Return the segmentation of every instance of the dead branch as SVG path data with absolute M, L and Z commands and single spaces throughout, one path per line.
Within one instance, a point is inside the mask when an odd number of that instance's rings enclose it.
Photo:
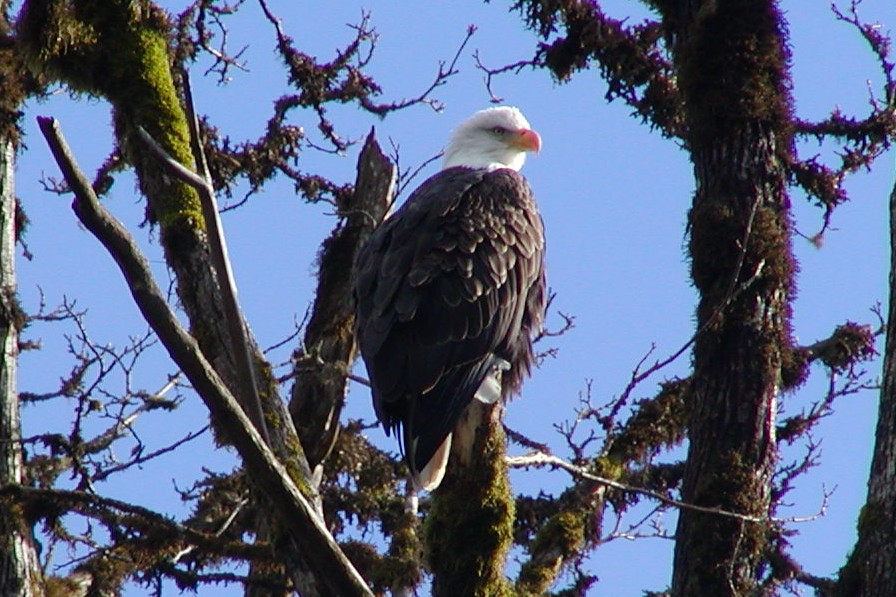
M 339 429 L 339 420 L 351 367 L 355 357 L 353 282 L 355 262 L 361 249 L 387 212 L 395 186 L 395 167 L 381 150 L 372 128 L 358 159 L 355 192 L 342 204 L 337 206 L 342 219 L 322 245 L 319 258 L 318 283 L 313 306 L 301 348 L 294 355 L 296 380 L 291 393 L 290 409 L 311 467 L 321 463 L 329 454 Z
M 226 83 L 229 79 L 228 70 L 232 67 L 242 71 L 249 72 L 245 62 L 240 60 L 242 55 L 249 46 L 244 46 L 233 54 L 226 51 L 229 31 L 223 21 L 223 16 L 235 13 L 238 7 L 242 4 L 243 0 L 238 0 L 235 4 L 231 5 L 226 4 L 218 5 L 208 2 L 199 2 L 198 11 L 195 24 L 199 45 L 215 59 L 214 64 L 207 69 L 205 75 L 213 72 L 218 73 L 218 83 Z M 207 15 L 221 35 L 221 41 L 218 47 L 213 47 L 210 42 L 214 36 L 207 28 L 206 19 Z
M 493 81 L 496 77 L 509 72 L 518 75 L 525 67 L 534 68 L 547 66 L 536 59 L 532 59 L 522 60 L 495 68 L 488 68 L 482 61 L 479 51 L 477 49 L 473 55 L 475 66 L 484 73 L 485 77 L 484 82 L 492 103 L 502 103 L 505 98 L 495 95 L 493 88 Z
M 433 98 L 429 97 L 433 91 L 447 82 L 450 77 L 458 74 L 457 64 L 466 46 L 477 30 L 476 25 L 468 25 L 465 35 L 453 57 L 449 62 L 440 61 L 436 75 L 428 87 L 415 97 L 401 100 L 387 104 L 372 103 L 368 98 L 361 98 L 361 105 L 370 112 L 382 116 L 388 113 L 418 104 L 428 104 L 435 112 L 441 112 L 444 108 L 444 104 Z
M 245 72 L 249 71 L 246 61 L 241 58 L 249 46 L 244 46 L 233 52 L 229 48 L 229 29 L 225 22 L 225 18 L 236 14 L 246 0 L 239 0 L 220 2 L 213 0 L 195 0 L 175 16 L 175 63 L 182 65 L 188 61 L 197 61 L 201 50 L 208 54 L 213 60 L 212 64 L 205 70 L 204 75 L 217 74 L 217 82 L 220 86 L 231 81 L 230 71 L 232 68 Z
M 231 349 L 236 367 L 236 377 L 239 381 L 240 402 L 266 442 L 270 444 L 270 435 L 267 428 L 258 388 L 252 356 L 253 352 L 243 316 L 238 302 L 236 285 L 217 207 L 217 202 L 208 172 L 207 163 L 198 137 L 199 131 L 193 107 L 189 81 L 184 72 L 185 79 L 184 86 L 187 99 L 188 117 L 195 160 L 202 174 L 196 175 L 169 155 L 141 126 L 136 127 L 138 135 L 151 152 L 170 173 L 196 190 L 200 200 L 207 231 L 212 263 L 221 292 L 222 302 L 232 344 Z
M 761 522 L 768 521 L 767 517 L 749 515 L 725 510 L 720 508 L 708 507 L 682 502 L 650 489 L 636 487 L 593 474 L 584 467 L 578 466 L 553 455 L 540 452 L 535 452 L 522 456 L 506 458 L 508 466 L 515 468 L 536 467 L 558 468 L 566 471 L 578 478 L 585 479 L 617 490 L 640 494 L 657 500 L 667 505 L 682 509 L 686 509 L 729 517 L 748 522 Z
M 76 196 L 72 207 L 79 219 L 101 242 L 118 264 L 139 309 L 214 416 L 226 431 L 243 460 L 252 479 L 268 497 L 283 527 L 297 544 L 305 546 L 304 555 L 319 581 L 336 595 L 373 597 L 369 588 L 340 549 L 311 504 L 300 491 L 286 469 L 275 457 L 217 373 L 204 357 L 195 339 L 184 330 L 153 279 L 147 262 L 125 228 L 109 214 L 97 199 L 89 183 L 77 166 L 55 120 L 50 118 L 39 118 L 39 124 L 65 177 Z

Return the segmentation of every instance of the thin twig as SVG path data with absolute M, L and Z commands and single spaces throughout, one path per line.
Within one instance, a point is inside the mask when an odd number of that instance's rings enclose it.
M 500 75 L 511 71 L 516 75 L 526 67 L 535 68 L 544 66 L 544 61 L 537 59 L 531 59 L 521 60 L 495 69 L 486 67 L 482 61 L 478 50 L 473 53 L 473 56 L 476 67 L 485 73 L 484 82 L 492 103 L 500 103 L 504 101 L 504 98 L 496 95 L 493 90 L 492 85 L 494 78 Z
M 107 468 L 93 475 L 92 479 L 94 482 L 103 480 L 113 474 L 129 468 L 133 466 L 142 464 L 163 455 L 174 451 L 183 445 L 192 441 L 201 436 L 210 429 L 210 425 L 206 425 L 198 430 L 189 433 L 180 439 L 171 444 L 153 451 L 147 454 L 141 455 L 121 464 Z
M 559 457 L 542 452 L 534 452 L 523 456 L 509 457 L 505 458 L 508 466 L 516 468 L 533 466 L 559 468 L 567 471 L 576 476 L 622 491 L 648 496 L 670 506 L 729 517 L 749 522 L 765 522 L 769 518 L 765 516 L 756 516 L 733 512 L 719 508 L 702 506 L 688 503 L 673 499 L 657 491 L 633 486 L 593 474 L 585 468 L 573 464 Z
M 467 26 L 464 37 L 457 50 L 450 62 L 440 61 L 436 75 L 430 85 L 416 97 L 405 99 L 389 104 L 377 104 L 365 97 L 360 99 L 361 106 L 373 113 L 383 116 L 387 113 L 422 103 L 428 105 L 436 112 L 440 112 L 445 108 L 443 103 L 429 96 L 435 89 L 445 84 L 449 78 L 459 73 L 457 64 L 465 48 L 477 30 L 477 26 L 472 24 Z

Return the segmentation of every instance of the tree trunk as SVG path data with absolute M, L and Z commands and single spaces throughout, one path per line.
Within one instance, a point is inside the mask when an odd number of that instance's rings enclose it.
M 888 597 L 893 595 L 896 584 L 896 479 L 896 184 L 890 196 L 890 229 L 891 239 L 890 292 L 882 383 L 875 443 L 868 485 L 868 496 L 859 518 L 857 543 L 846 564 L 841 571 L 836 594 L 843 597 Z
M 693 393 L 689 431 L 690 444 L 681 496 L 685 502 L 761 517 L 769 514 L 771 478 L 774 470 L 776 397 L 781 376 L 782 354 L 790 344 L 789 323 L 794 267 L 790 244 L 790 215 L 783 167 L 791 148 L 785 48 L 781 16 L 772 0 L 723 0 L 715 2 L 694 2 L 676 40 L 676 55 L 687 120 L 687 138 L 695 173 L 696 191 L 690 215 L 690 251 L 693 280 L 700 294 L 694 355 Z M 751 594 L 760 580 L 768 530 L 765 525 L 741 519 L 683 509 L 679 515 L 671 595 L 725 597 Z
M 514 592 L 505 576 L 505 563 L 512 541 L 515 504 L 508 479 L 505 458 L 505 441 L 502 423 L 503 405 L 485 405 L 474 399 L 467 408 L 455 429 L 446 476 L 434 494 L 425 529 L 429 566 L 433 576 L 432 594 L 436 597 L 471 596 L 508 597 Z
M 11 139 L 0 136 L 0 344 L 2 351 L 0 358 L 0 443 L 0 485 L 21 484 L 23 479 L 23 458 L 21 442 L 20 411 L 16 380 L 19 334 L 24 318 L 16 294 L 15 261 L 16 231 L 16 212 L 14 186 L 15 147 Z M 0 594 L 27 597 L 42 595 L 41 582 L 42 576 L 31 528 L 20 510 L 11 509 L 0 512 Z

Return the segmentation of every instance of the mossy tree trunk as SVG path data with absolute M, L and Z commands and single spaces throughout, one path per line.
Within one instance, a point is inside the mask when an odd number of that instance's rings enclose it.
M 147 199 L 147 219 L 158 226 L 166 261 L 176 276 L 178 297 L 189 319 L 191 328 L 205 355 L 239 398 L 231 339 L 226 323 L 220 289 L 210 262 L 209 242 L 198 194 L 186 184 L 169 176 L 138 138 L 136 131 L 141 126 L 176 160 L 189 167 L 193 166 L 188 124 L 172 74 L 168 43 L 171 28 L 163 11 L 148 1 L 132 2 L 117 0 L 103 3 L 33 0 L 25 4 L 18 23 L 19 41 L 32 67 L 51 79 L 62 81 L 75 91 L 107 99 L 112 105 L 117 142 L 124 158 L 134 166 L 141 189 Z M 260 394 L 269 398 L 277 395 L 276 384 L 262 370 Z M 266 401 L 271 410 L 270 417 L 280 419 L 285 412 L 278 398 Z M 273 448 L 284 455 L 296 449 L 297 444 L 285 439 Z M 256 360 L 262 364 L 263 357 L 256 349 Z
M 512 541 L 514 513 L 514 498 L 510 487 L 505 459 L 505 440 L 502 422 L 503 407 L 499 404 L 486 405 L 474 400 L 466 410 L 455 430 L 449 465 L 444 479 L 432 497 L 431 509 L 425 526 L 427 558 L 433 577 L 432 591 L 435 597 L 469 596 L 474 597 L 509 597 L 515 593 L 505 576 L 505 563 Z
M 893 594 L 896 583 L 896 478 L 896 324 L 896 226 L 896 185 L 890 197 L 890 240 L 891 246 L 890 291 L 883 373 L 875 442 L 869 479 L 867 500 L 859 517 L 857 543 L 841 573 L 836 594 L 841 597 L 888 597 Z
M 18 24 L 20 42 L 32 66 L 50 78 L 66 83 L 71 89 L 107 99 L 112 105 L 116 137 L 123 156 L 134 166 L 141 189 L 147 199 L 147 218 L 158 226 L 167 264 L 176 276 L 178 297 L 190 323 L 190 328 L 201 349 L 248 413 L 255 412 L 241 388 L 245 387 L 236 376 L 235 355 L 227 324 L 220 287 L 211 263 L 209 243 L 198 195 L 193 188 L 169 176 L 160 163 L 150 155 L 135 133 L 142 126 L 176 161 L 193 167 L 188 124 L 171 69 L 168 41 L 171 29 L 164 12 L 149 1 L 112 0 L 108 2 L 32 0 L 24 5 Z M 311 473 L 290 417 L 279 394 L 279 389 L 261 352 L 253 344 L 251 353 L 257 368 L 256 378 L 271 447 L 307 498 L 316 500 L 316 494 L 307 482 Z M 280 534 L 280 525 L 270 520 L 271 508 L 258 507 L 257 536 L 260 542 L 280 551 L 277 565 L 253 572 L 271 579 L 280 575 L 285 586 L 289 576 L 310 595 L 315 581 L 303 571 L 297 547 Z M 258 589 L 249 588 L 249 593 L 258 594 Z
M 18 302 L 15 255 L 17 235 L 24 224 L 17 210 L 14 179 L 16 152 L 18 148 L 20 109 L 27 93 L 23 67 L 13 48 L 5 47 L 0 50 L 0 486 L 23 483 L 24 469 L 21 436 L 20 404 L 17 383 L 17 369 L 19 350 L 19 333 L 25 321 L 24 314 Z M 0 513 L 0 590 L 3 594 L 30 597 L 43 595 L 43 577 L 30 523 L 20 509 L 3 509 Z M 0 2 L 0 34 L 9 34 L 6 2 Z
M 686 112 L 688 146 L 695 171 L 696 190 L 690 215 L 690 250 L 692 277 L 700 295 L 697 317 L 689 449 L 682 489 L 683 501 L 757 517 L 769 515 L 770 485 L 775 463 L 775 412 L 784 352 L 790 344 L 790 301 L 792 296 L 794 265 L 790 244 L 790 216 L 784 168 L 791 149 L 787 59 L 781 16 L 773 0 L 723 0 L 691 3 L 676 31 L 675 55 Z M 766 526 L 748 520 L 684 509 L 679 514 L 672 586 L 673 597 L 752 595 L 760 581 L 768 535 Z

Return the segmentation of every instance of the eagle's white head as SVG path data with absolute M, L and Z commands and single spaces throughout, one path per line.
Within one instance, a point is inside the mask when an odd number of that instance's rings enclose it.
M 489 169 L 508 168 L 519 171 L 525 161 L 525 152 L 530 151 L 539 152 L 541 145 L 540 135 L 531 129 L 527 120 L 516 107 L 502 106 L 481 110 L 459 125 L 454 131 L 444 153 L 443 168 L 458 166 Z

